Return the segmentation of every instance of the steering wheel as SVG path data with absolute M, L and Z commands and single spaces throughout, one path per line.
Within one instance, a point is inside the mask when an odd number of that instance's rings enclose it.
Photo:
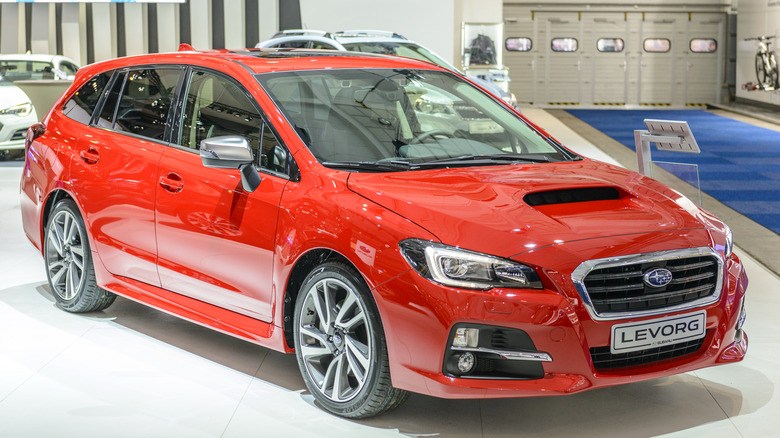
M 433 136 L 440 135 L 445 136 L 449 138 L 453 138 L 457 137 L 454 134 L 442 129 L 436 129 L 434 130 L 426 131 L 414 137 L 409 143 L 410 144 L 421 143 L 426 139 Z

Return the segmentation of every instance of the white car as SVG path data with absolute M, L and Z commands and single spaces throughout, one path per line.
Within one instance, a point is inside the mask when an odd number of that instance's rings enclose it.
M 341 50 L 409 57 L 433 63 L 449 70 L 461 73 L 457 68 L 433 52 L 413 41 L 407 39 L 402 35 L 392 32 L 372 30 L 351 30 L 332 33 L 315 30 L 296 29 L 279 32 L 270 39 L 257 44 L 255 48 L 297 48 Z M 517 107 L 517 102 L 514 95 L 505 91 L 491 82 L 477 78 L 468 77 L 473 81 L 488 91 L 505 101 L 513 107 Z
M 50 55 L 10 54 L 0 56 L 0 155 L 5 155 L 9 150 L 23 149 L 27 129 L 38 121 L 38 116 L 28 96 L 18 87 L 13 84 L 14 81 L 25 80 L 72 80 L 78 69 L 77 63 L 70 59 L 62 56 Z

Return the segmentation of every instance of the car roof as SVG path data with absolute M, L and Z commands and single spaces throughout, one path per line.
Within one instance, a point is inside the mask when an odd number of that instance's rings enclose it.
M 11 60 L 16 61 L 33 61 L 46 62 L 63 61 L 67 61 L 77 65 L 76 62 L 66 57 L 60 55 L 42 54 L 26 54 L 4 54 L 0 55 L 0 60 L 9 61 Z
M 313 70 L 329 68 L 400 68 L 446 70 L 429 63 L 408 58 L 348 51 L 304 49 L 246 49 L 231 51 L 225 50 L 193 51 L 190 46 L 182 45 L 182 51 L 170 53 L 140 55 L 103 61 L 81 69 L 85 75 L 90 71 L 102 71 L 138 65 L 163 64 L 181 64 L 206 65 L 210 62 L 221 60 L 227 63 L 237 63 L 253 74 L 257 74 L 282 71 Z

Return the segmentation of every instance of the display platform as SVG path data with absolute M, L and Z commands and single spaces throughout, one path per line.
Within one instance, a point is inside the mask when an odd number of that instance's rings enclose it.
M 298 372 L 294 356 L 278 353 L 206 329 L 122 298 L 106 311 L 82 315 L 69 314 L 57 308 L 45 282 L 43 262 L 22 233 L 18 199 L 21 165 L 0 166 L 0 354 L 0 437 L 202 437 L 225 438 L 258 436 L 365 437 L 417 436 L 466 437 L 518 436 L 547 438 L 576 436 L 623 437 L 673 436 L 678 437 L 753 437 L 775 435 L 780 426 L 780 321 L 775 315 L 780 306 L 780 280 L 747 256 L 743 257 L 749 277 L 746 330 L 750 338 L 749 354 L 743 362 L 661 379 L 559 397 L 483 400 L 446 400 L 413 394 L 407 403 L 389 414 L 363 421 L 349 421 L 331 415 L 314 406 Z M 584 155 L 608 161 L 609 157 L 543 111 L 523 110 L 557 138 Z

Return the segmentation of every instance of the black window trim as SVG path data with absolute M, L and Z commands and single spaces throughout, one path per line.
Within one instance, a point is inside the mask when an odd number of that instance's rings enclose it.
M 281 173 L 259 166 L 259 159 L 255 167 L 258 172 L 297 182 L 300 181 L 300 172 L 291 152 L 279 135 L 277 130 L 269 121 L 265 112 L 254 97 L 241 82 L 221 71 L 207 67 L 195 65 L 187 65 L 178 88 L 177 101 L 173 112 L 169 116 L 175 117 L 171 125 L 171 132 L 166 145 L 182 151 L 199 154 L 199 151 L 178 144 L 179 136 L 183 119 L 183 113 L 185 98 L 189 89 L 190 79 L 194 72 L 201 72 L 213 74 L 235 84 L 250 102 L 261 117 L 262 121 L 261 130 L 268 126 L 286 153 L 288 161 L 287 169 L 288 173 Z

